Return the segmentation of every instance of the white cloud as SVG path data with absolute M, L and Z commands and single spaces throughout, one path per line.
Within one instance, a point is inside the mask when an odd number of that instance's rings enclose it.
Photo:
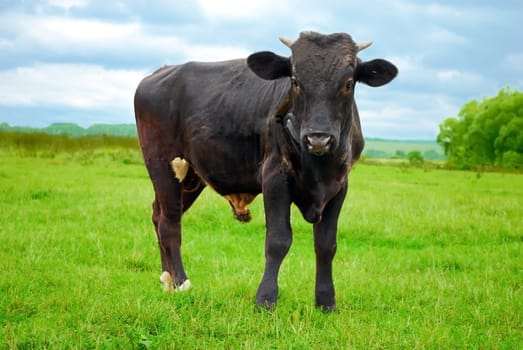
M 243 47 L 231 45 L 204 45 L 195 41 L 189 42 L 176 35 L 154 34 L 149 32 L 143 24 L 137 21 L 120 23 L 89 19 L 82 19 L 54 16 L 13 15 L 8 17 L 0 15 L 0 22 L 4 23 L 0 27 L 5 26 L 17 33 L 15 38 L 11 40 L 1 39 L 0 47 L 24 46 L 28 49 L 42 48 L 55 53 L 77 55 L 104 55 L 108 57 L 116 55 L 125 56 L 126 52 L 130 55 L 154 53 L 155 57 L 162 57 L 166 62 L 152 62 L 150 64 L 177 63 L 189 60 L 202 60 L 209 61 L 240 57 L 244 57 L 251 52 Z
M 443 92 L 431 93 L 421 90 L 415 92 L 394 87 L 394 81 L 392 85 L 383 87 L 377 90 L 371 88 L 359 89 L 356 98 L 358 105 L 362 126 L 366 137 L 382 137 L 386 135 L 394 135 L 399 138 L 430 139 L 434 138 L 439 131 L 439 124 L 446 118 L 457 114 L 463 102 L 448 95 Z
M 272 12 L 288 12 L 287 8 L 284 2 L 273 0 L 252 0 L 248 1 L 242 0 L 222 0 L 218 1 L 214 0 L 197 0 L 198 5 L 208 19 L 214 20 L 235 19 L 247 20 L 254 18 L 258 18 Z
M 495 88 L 496 83 L 485 76 L 470 70 L 460 69 L 453 67 L 451 62 L 449 68 L 436 68 L 432 65 L 426 62 L 426 57 L 421 53 L 416 55 L 412 55 L 392 57 L 390 59 L 398 68 L 399 72 L 396 80 L 404 85 L 401 88 L 410 90 L 414 93 L 417 93 L 416 89 L 421 89 L 425 92 L 444 93 L 452 95 L 462 95 L 464 91 L 469 91 L 481 87 L 490 91 Z
M 13 42 L 5 39 L 0 38 L 0 49 L 9 49 L 13 48 L 14 44 Z
M 442 44 L 444 45 L 457 44 L 463 44 L 468 42 L 467 38 L 445 28 L 434 26 L 429 30 L 427 34 L 426 39 L 429 43 L 436 45 Z
M 86 54 L 104 57 L 115 55 L 125 56 L 126 51 L 130 55 L 154 53 L 155 60 L 151 60 L 149 67 L 155 67 L 170 63 L 179 63 L 189 60 L 205 61 L 244 57 L 250 54 L 249 50 L 231 45 L 204 45 L 186 41 L 176 36 L 164 35 L 152 35 L 140 22 L 131 22 L 117 23 L 98 20 L 51 16 L 13 15 L 7 16 L 0 14 L 0 31 L 3 26 L 9 26 L 17 33 L 14 39 L 0 39 L 0 47 L 12 49 L 24 46 L 28 50 L 37 51 L 44 47 L 46 51 L 62 55 L 80 56 Z M 134 90 L 139 82 L 146 74 L 146 70 L 109 69 L 100 64 L 46 63 L 36 61 L 26 66 L 0 71 L 0 106 L 50 106 L 86 110 L 91 109 L 126 110 L 131 109 Z
M 382 3 L 383 6 L 389 6 L 396 11 L 396 14 L 412 18 L 421 17 L 434 20 L 440 20 L 447 21 L 452 20 L 467 21 L 484 19 L 488 17 L 488 13 L 485 13 L 480 6 L 467 7 L 466 5 L 461 5 L 457 2 L 451 2 L 451 4 L 443 4 L 439 2 L 426 3 L 422 2 L 417 2 L 410 0 L 389 0 Z
M 47 4 L 53 7 L 58 7 L 63 9 L 68 10 L 74 7 L 84 7 L 88 5 L 88 1 L 86 0 L 46 0 Z
M 440 70 L 434 72 L 437 79 L 448 87 L 461 88 L 469 88 L 477 86 L 482 86 L 486 87 L 492 85 L 492 82 L 489 81 L 484 77 L 478 74 L 464 71 L 460 71 L 455 69 L 446 69 Z
M 442 17 L 446 18 L 451 17 L 459 17 L 463 16 L 463 12 L 456 8 L 451 6 L 447 6 L 437 3 L 432 3 L 424 7 L 425 11 L 430 15 L 437 17 Z
M 140 25 L 137 23 L 124 23 L 124 24 L 105 22 L 98 20 L 75 19 L 73 18 L 43 16 L 41 17 L 18 18 L 17 24 L 23 36 L 37 43 L 53 49 L 68 49 L 88 46 L 105 47 L 105 48 L 116 44 L 121 45 L 125 44 L 126 40 L 140 34 Z
M 129 70 L 108 70 L 96 65 L 74 64 L 39 64 L 28 67 L 20 67 L 10 70 L 0 71 L 0 105 L 9 106 L 41 106 L 68 107 L 78 109 L 110 109 L 127 110 L 131 108 L 134 91 L 140 80 L 145 76 L 145 72 Z
M 452 69 L 448 69 L 450 70 L 443 70 L 436 73 L 436 77 L 440 80 L 445 81 L 454 80 L 458 78 L 462 75 L 459 71 Z
M 251 52 L 248 50 L 240 47 L 228 46 L 220 46 L 198 45 L 192 46 L 186 45 L 183 49 L 185 60 L 197 60 L 214 61 L 218 61 L 236 58 L 240 58 L 248 56 Z
M 402 75 L 405 74 L 414 73 L 423 70 L 423 62 L 424 56 L 420 54 L 415 55 L 399 56 L 393 56 L 388 59 L 396 65 L 399 71 Z

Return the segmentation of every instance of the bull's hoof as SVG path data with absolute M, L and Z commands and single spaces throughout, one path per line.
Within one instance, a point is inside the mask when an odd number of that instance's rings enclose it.
M 315 296 L 316 307 L 321 310 L 325 312 L 331 312 L 336 311 L 336 301 L 333 287 L 330 288 L 317 290 Z
M 337 311 L 337 309 L 336 304 L 328 305 L 319 305 L 317 304 L 316 306 L 317 308 L 325 313 L 329 313 Z
M 276 305 L 276 301 L 262 300 L 258 300 L 258 297 L 256 300 L 256 306 L 260 309 L 269 311 L 273 311 L 275 309 Z
M 173 292 L 174 290 L 173 280 L 171 274 L 167 271 L 163 271 L 159 279 L 163 286 L 163 290 L 166 292 Z
M 173 279 L 171 275 L 168 271 L 163 271 L 160 277 L 160 281 L 163 285 L 163 290 L 166 292 L 183 292 L 189 290 L 191 287 L 191 283 L 189 279 L 187 279 L 181 283 L 179 284 L 175 284 Z
M 251 221 L 251 217 L 252 218 L 249 210 L 246 210 L 246 211 L 242 213 L 234 212 L 234 217 L 239 221 L 244 223 L 247 222 Z
M 256 298 L 256 304 L 259 308 L 263 308 L 268 310 L 272 310 L 275 308 L 278 297 L 278 290 L 277 286 L 276 288 L 265 289 L 261 286 L 260 285 Z
M 186 279 L 185 281 L 180 284 L 176 286 L 176 292 L 184 292 L 190 289 L 191 287 L 191 283 L 189 279 Z

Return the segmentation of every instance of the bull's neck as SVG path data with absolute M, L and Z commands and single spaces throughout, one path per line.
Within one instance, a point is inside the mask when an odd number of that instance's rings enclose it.
M 304 151 L 301 152 L 302 176 L 309 181 L 320 182 L 341 181 L 348 173 L 350 161 L 350 149 L 341 149 L 341 144 L 334 152 L 319 156 L 314 155 Z

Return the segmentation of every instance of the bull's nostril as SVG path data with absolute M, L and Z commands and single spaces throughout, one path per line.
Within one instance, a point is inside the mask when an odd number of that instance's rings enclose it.
M 330 151 L 331 145 L 334 139 L 332 135 L 320 133 L 314 133 L 305 136 L 304 141 L 307 151 L 313 154 L 318 155 L 322 155 Z
M 332 138 L 330 135 L 307 135 L 306 138 L 308 144 L 312 146 L 320 147 L 324 147 L 328 145 L 331 142 Z

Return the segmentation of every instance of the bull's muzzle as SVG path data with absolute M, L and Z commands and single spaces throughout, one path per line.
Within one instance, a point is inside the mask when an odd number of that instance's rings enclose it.
M 335 138 L 331 135 L 323 133 L 312 133 L 304 136 L 304 145 L 306 150 L 310 153 L 319 156 L 323 155 L 329 152 Z

